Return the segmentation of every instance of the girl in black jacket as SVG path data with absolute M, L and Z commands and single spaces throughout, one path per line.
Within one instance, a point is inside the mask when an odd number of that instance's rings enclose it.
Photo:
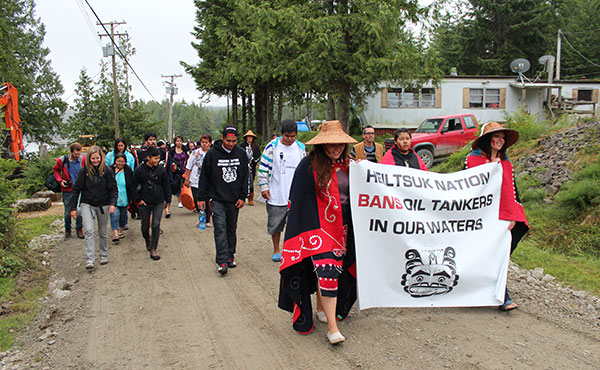
M 160 152 L 158 148 L 154 147 L 149 147 L 147 154 L 146 161 L 140 165 L 136 167 L 133 175 L 132 184 L 134 191 L 133 196 L 135 200 L 139 200 L 139 210 L 141 218 L 141 231 L 146 243 L 146 247 L 150 254 L 150 258 L 154 260 L 159 260 L 160 258 L 156 251 L 158 245 L 160 230 L 160 222 L 163 210 L 170 203 L 171 195 L 170 183 L 165 168 L 159 164 L 160 158 Z M 151 223 L 152 235 L 150 236 L 150 225 Z
M 94 269 L 95 253 L 94 228 L 94 217 L 98 223 L 100 265 L 108 264 L 108 215 L 114 213 L 118 195 L 118 191 L 113 170 L 106 166 L 104 154 L 98 146 L 94 146 L 89 149 L 85 166 L 80 170 L 72 192 L 72 206 L 71 217 L 75 218 L 77 214 L 77 202 L 80 205 L 85 239 L 86 263 L 86 270 Z
M 132 201 L 133 197 L 132 181 L 133 173 L 132 169 L 126 163 L 127 157 L 122 153 L 117 153 L 114 157 L 114 164 L 110 167 L 114 170 L 118 191 L 118 195 L 116 207 L 116 211 L 112 214 L 110 216 L 111 229 L 113 230 L 113 243 L 118 243 L 120 239 L 124 237 L 123 230 L 126 229 L 128 223 L 127 212 L 128 204 Z

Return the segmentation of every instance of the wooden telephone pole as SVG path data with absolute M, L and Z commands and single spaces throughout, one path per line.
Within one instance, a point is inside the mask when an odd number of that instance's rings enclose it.
M 168 122 L 168 141 L 173 144 L 173 127 L 172 123 L 173 103 L 173 98 L 178 92 L 174 81 L 175 78 L 182 77 L 182 75 L 161 75 L 162 78 L 167 78 L 171 80 L 165 82 L 166 86 L 167 84 L 166 91 L 170 96 L 170 102 Z
M 110 25 L 110 34 L 99 34 L 100 37 L 110 37 L 112 45 L 112 54 L 110 51 L 104 54 L 104 56 L 112 56 L 113 85 L 113 108 L 115 127 L 115 139 L 120 136 L 118 110 L 118 102 L 119 104 L 118 91 L 116 69 L 116 51 L 118 47 L 115 42 L 115 36 L 128 36 L 128 33 L 115 33 L 114 30 L 116 25 L 126 24 L 126 22 L 112 22 L 108 23 L 96 23 L 103 26 Z

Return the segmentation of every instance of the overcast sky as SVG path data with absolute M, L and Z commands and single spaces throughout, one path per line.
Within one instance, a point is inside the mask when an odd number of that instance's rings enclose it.
M 170 75 L 179 74 L 183 77 L 175 79 L 179 92 L 174 99 L 200 102 L 200 93 L 196 88 L 194 81 L 184 70 L 179 61 L 196 64 L 199 58 L 190 43 L 195 40 L 191 34 L 195 23 L 195 9 L 193 0 L 88 0 L 103 23 L 114 21 L 127 23 L 117 27 L 116 32 L 129 34 L 131 42 L 137 53 L 130 59 L 130 63 L 150 92 L 146 91 L 138 80 L 130 73 L 129 80 L 132 86 L 134 98 L 149 101 L 154 99 L 161 101 L 167 97 L 161 75 Z M 101 46 L 110 42 L 110 38 L 104 37 L 100 40 L 97 33 L 105 33 L 84 0 L 36 0 L 36 15 L 46 27 L 45 45 L 49 48 L 53 68 L 58 74 L 65 90 L 63 97 L 69 104 L 73 103 L 75 84 L 78 80 L 80 70 L 85 67 L 90 78 L 96 76 L 100 70 L 99 62 L 103 59 Z M 221 106 L 226 104 L 225 99 L 214 98 L 207 104 Z
M 146 91 L 140 82 L 130 73 L 129 81 L 132 86 L 134 99 L 153 100 L 161 101 L 167 97 L 162 75 L 183 75 L 175 80 L 179 90 L 174 99 L 200 103 L 201 94 L 196 88 L 194 81 L 184 70 L 179 62 L 184 61 L 190 64 L 195 64 L 199 61 L 196 52 L 191 45 L 194 39 L 191 33 L 195 24 L 195 8 L 193 0 L 87 0 L 102 22 L 127 22 L 115 28 L 117 33 L 129 33 L 131 43 L 138 52 L 130 59 L 130 63 L 150 92 Z M 36 0 L 36 16 L 40 18 L 46 29 L 45 44 L 49 49 L 53 68 L 59 75 L 65 91 L 63 97 L 69 104 L 73 103 L 75 87 L 81 69 L 86 67 L 89 77 L 96 77 L 100 70 L 99 64 L 102 58 L 102 46 L 110 42 L 108 37 L 99 38 L 98 33 L 105 33 L 101 26 L 96 26 L 97 20 L 84 0 Z M 212 97 L 207 104 L 214 106 L 226 106 L 226 98 Z M 419 0 L 422 5 L 430 4 L 432 0 Z

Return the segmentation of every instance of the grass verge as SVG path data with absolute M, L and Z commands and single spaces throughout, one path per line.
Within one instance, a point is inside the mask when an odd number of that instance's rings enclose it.
M 48 232 L 51 223 L 60 216 L 42 216 L 33 218 L 18 220 L 16 225 L 19 238 L 17 246 L 2 251 L 2 263 L 10 262 L 20 266 L 19 272 L 0 277 L 0 351 L 4 351 L 10 348 L 14 343 L 15 337 L 21 328 L 29 324 L 39 311 L 40 307 L 40 299 L 47 294 L 47 280 L 51 270 L 40 263 L 44 249 L 31 250 L 28 246 L 29 242 L 35 237 Z
M 535 243 L 530 240 L 523 240 L 512 254 L 511 260 L 516 263 L 522 268 L 531 269 L 538 267 L 544 268 L 544 272 L 555 277 L 563 284 L 571 287 L 577 290 L 585 290 L 596 295 L 600 295 L 600 258 L 582 255 L 576 256 L 569 256 L 550 250 L 541 250 Z

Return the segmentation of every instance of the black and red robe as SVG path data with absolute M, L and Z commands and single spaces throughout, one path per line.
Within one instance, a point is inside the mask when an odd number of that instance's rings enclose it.
M 310 295 L 316 292 L 317 280 L 311 256 L 326 252 L 345 253 L 341 274 L 338 280 L 338 289 L 336 315 L 340 320 L 346 317 L 356 299 L 356 271 L 353 233 L 350 220 L 349 207 L 341 207 L 336 172 L 332 167 L 332 179 L 329 185 L 327 194 L 317 195 L 315 176 L 309 157 L 305 157 L 299 164 L 295 172 L 290 191 L 290 204 L 283 246 L 280 273 L 281 281 L 278 307 L 293 313 L 293 326 L 296 331 L 306 334 L 313 330 L 313 316 Z M 346 215 L 342 213 L 342 208 L 347 209 Z

